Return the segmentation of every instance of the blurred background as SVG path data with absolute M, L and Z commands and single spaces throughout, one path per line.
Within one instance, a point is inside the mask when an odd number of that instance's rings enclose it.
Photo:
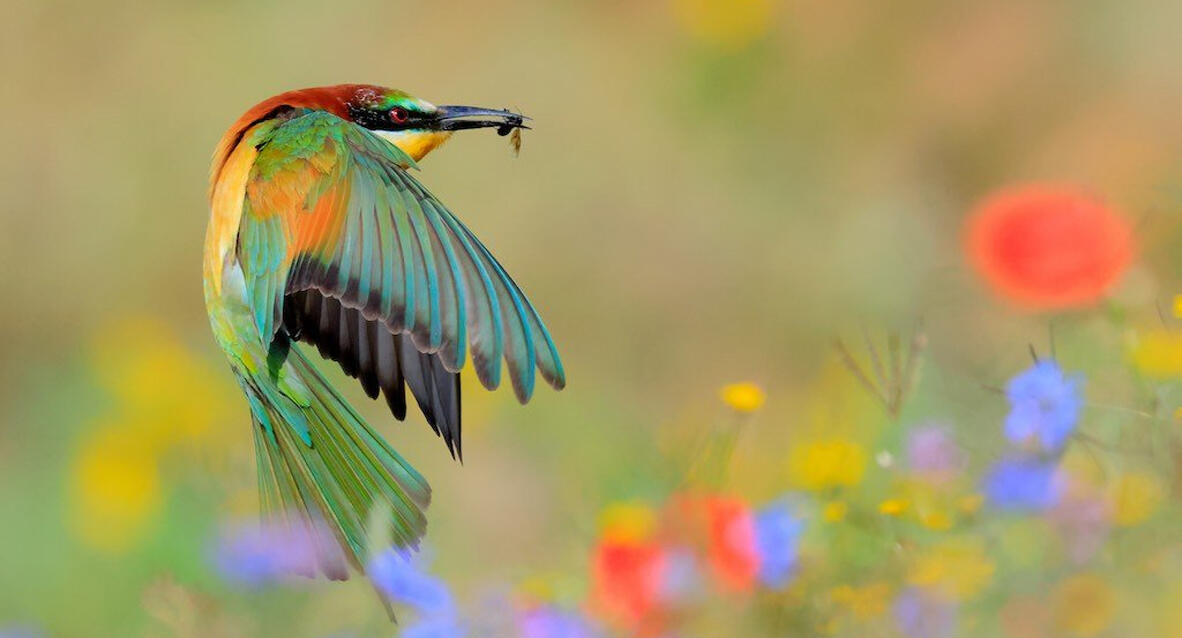
M 465 386 L 465 465 L 455 464 L 416 413 L 400 425 L 335 369 L 331 378 L 432 483 L 428 570 L 453 592 L 471 635 L 584 636 L 478 625 L 500 614 L 552 605 L 580 616 L 602 635 L 1182 635 L 1182 621 L 1168 601 L 1182 590 L 1182 447 L 1175 447 L 1182 352 L 1171 301 L 1180 290 L 1182 87 L 1176 36 L 1182 4 L 1164 1 L 716 0 L 430 3 L 386 0 L 102 3 L 8 0 L 0 26 L 2 209 L 0 223 L 0 569 L 0 631 L 13 636 L 391 636 L 399 633 L 363 580 L 243 587 L 217 570 L 218 534 L 258 511 L 248 411 L 212 339 L 203 308 L 200 271 L 209 157 L 224 129 L 253 103 L 292 88 L 354 81 L 394 86 L 430 101 L 517 108 L 535 120 L 518 158 L 496 135 L 462 135 L 424 161 L 420 178 L 490 247 L 538 307 L 558 342 L 570 379 L 563 393 L 540 390 L 529 406 Z M 805 521 L 792 582 L 719 588 L 706 576 L 656 627 L 595 603 L 612 581 L 595 568 L 604 539 L 659 536 L 670 502 L 689 485 L 757 507 L 790 493 L 793 520 Z M 1016 304 L 977 273 L 964 242 L 966 217 L 995 192 L 1033 182 L 1065 183 L 1129 224 L 1133 253 L 1087 303 Z M 1007 448 L 1005 383 L 1032 365 L 1031 351 L 1083 380 L 1077 435 L 1053 456 L 1055 471 L 1092 490 L 1099 541 L 1081 554 L 1038 504 L 1016 514 L 982 484 Z M 937 421 L 966 458 L 948 515 L 931 525 L 900 473 L 910 431 Z M 936 609 L 924 595 L 943 577 L 962 578 Z M 873 374 L 898 343 L 902 374 Z M 877 402 L 857 371 L 900 396 Z

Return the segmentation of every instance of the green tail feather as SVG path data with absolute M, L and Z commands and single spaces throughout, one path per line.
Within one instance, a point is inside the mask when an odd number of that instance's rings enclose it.
M 424 478 L 394 451 L 384 439 L 375 433 L 296 348 L 290 349 L 287 372 L 293 371 L 308 392 L 307 405 L 297 405 L 268 380 L 251 379 L 245 382 L 252 399 L 260 495 L 265 516 L 288 524 L 305 525 L 310 521 L 321 522 L 335 537 L 325 538 L 326 532 L 314 532 L 317 545 L 323 549 L 320 570 L 331 579 L 347 579 L 345 560 L 361 572 L 369 549 L 370 515 L 374 512 L 389 512 L 389 527 L 378 531 L 399 547 L 415 546 L 427 528 L 424 513 L 430 499 L 430 489 Z M 312 444 L 305 442 L 302 430 L 305 423 Z

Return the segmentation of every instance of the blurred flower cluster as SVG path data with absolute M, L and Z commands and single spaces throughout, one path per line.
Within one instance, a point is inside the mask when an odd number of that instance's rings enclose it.
M 943 421 L 897 422 L 870 440 L 848 437 L 801 441 L 788 456 L 790 487 L 777 498 L 756 503 L 740 494 L 691 481 L 658 501 L 635 500 L 610 503 L 600 511 L 598 531 L 587 552 L 586 590 L 580 599 L 553 600 L 524 588 L 505 603 L 513 610 L 510 634 L 524 638 L 666 637 L 721 621 L 750 635 L 903 636 L 914 638 L 944 638 L 962 634 L 1015 636 L 1097 636 L 1111 628 L 1122 604 L 1113 569 L 1123 559 L 1144 560 L 1132 540 L 1141 528 L 1154 535 L 1152 524 L 1167 496 L 1162 475 L 1139 467 L 1102 479 L 1080 467 L 1086 443 L 1084 377 L 1042 358 L 1011 377 L 998 401 L 1008 406 L 993 435 L 1006 449 L 992 462 L 977 466 L 952 424 Z M 472 635 L 478 618 L 460 604 L 448 585 L 426 571 L 421 554 L 392 549 L 377 554 L 368 564 L 369 579 L 384 599 L 410 611 L 399 636 L 455 638 Z M 222 574 L 249 585 L 279 581 L 284 571 L 313 571 L 315 549 L 280 533 L 261 543 L 259 532 L 238 530 L 223 548 Z M 749 396 L 762 395 L 752 383 L 723 390 L 722 402 L 745 420 L 757 414 Z
M 232 390 L 221 372 L 189 348 L 165 323 L 149 318 L 131 316 L 96 329 L 90 352 L 91 370 L 104 394 L 74 451 L 69 486 L 71 527 L 83 543 L 102 552 L 123 553 L 150 531 L 163 506 L 165 485 L 161 477 L 163 464 L 169 455 L 179 452 L 198 457 L 220 438 L 230 423 Z M 219 456 L 225 451 L 215 447 Z

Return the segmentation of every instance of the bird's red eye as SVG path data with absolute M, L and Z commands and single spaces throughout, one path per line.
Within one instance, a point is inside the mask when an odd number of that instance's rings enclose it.
M 404 107 L 394 107 L 389 114 L 390 119 L 394 122 L 400 124 L 407 122 L 409 118 L 409 113 Z

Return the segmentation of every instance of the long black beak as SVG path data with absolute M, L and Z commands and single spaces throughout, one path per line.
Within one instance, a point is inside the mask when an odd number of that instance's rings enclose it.
M 437 107 L 435 116 L 440 130 L 450 131 L 481 128 L 496 128 L 499 135 L 505 135 L 515 128 L 530 129 L 524 122 L 528 118 L 520 114 L 505 110 L 488 109 L 477 107 L 450 105 Z

